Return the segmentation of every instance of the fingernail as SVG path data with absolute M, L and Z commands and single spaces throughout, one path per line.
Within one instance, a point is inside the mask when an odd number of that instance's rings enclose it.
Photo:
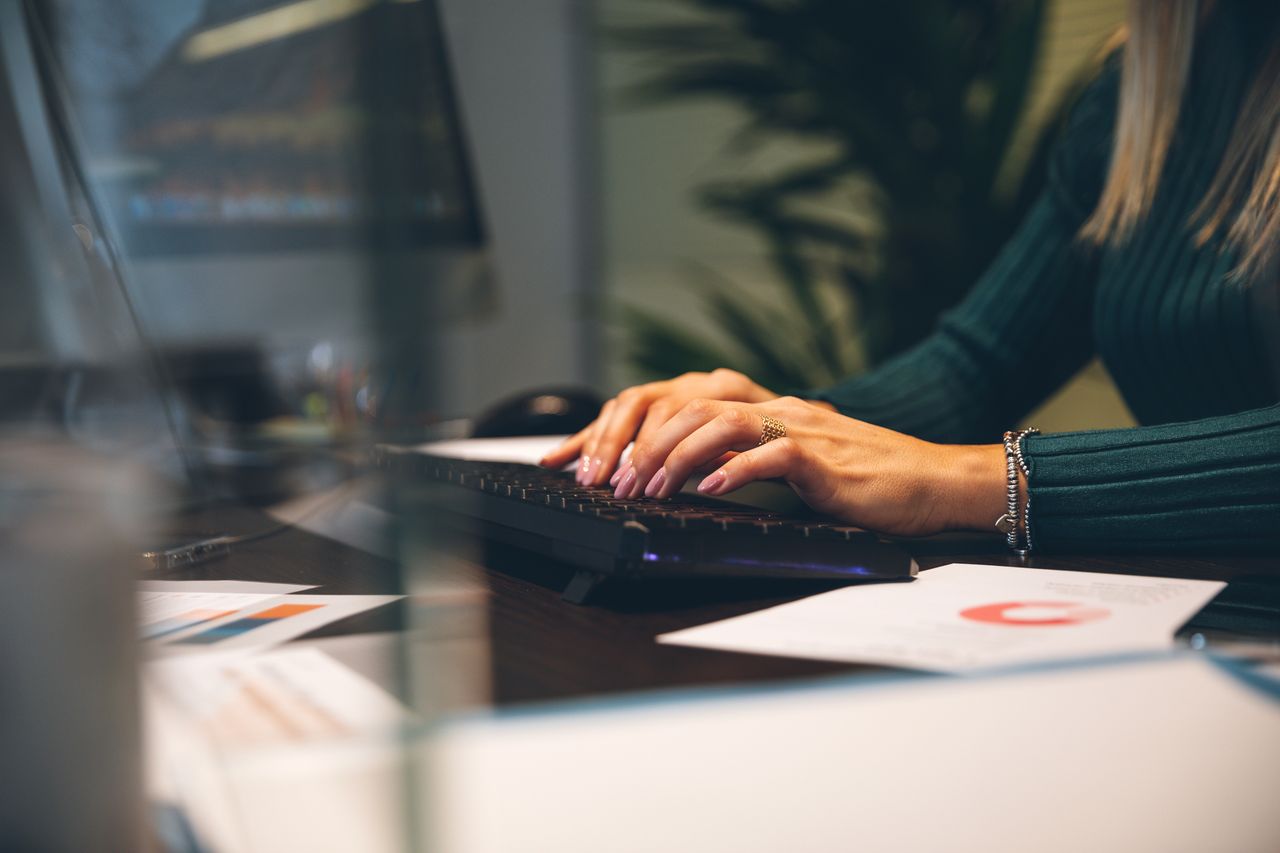
M 612 487 L 616 487 L 630 467 L 629 463 L 621 464 L 611 477 L 608 484 Z
M 586 475 L 585 485 L 595 485 L 600 472 L 603 466 L 604 458 L 597 457 L 592 460 Z
M 656 473 L 644 490 L 644 494 L 648 497 L 655 497 L 660 491 L 666 482 L 667 476 L 665 468 L 660 468 Z
M 635 484 L 636 478 L 636 472 L 634 468 L 628 468 L 626 472 L 618 484 L 614 493 L 615 499 L 621 499 L 629 494 Z
M 584 454 L 580 459 L 578 467 L 575 473 L 575 481 L 581 485 L 586 483 L 586 474 L 590 466 L 591 459 Z
M 716 471 L 704 478 L 697 488 L 698 492 L 704 494 L 717 494 L 719 490 L 725 483 L 727 476 L 724 470 L 722 469 Z

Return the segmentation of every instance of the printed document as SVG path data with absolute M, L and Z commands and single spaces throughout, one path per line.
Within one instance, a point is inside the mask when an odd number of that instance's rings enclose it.
M 153 649 L 164 653 L 261 648 L 286 642 L 335 621 L 399 600 L 403 596 L 387 595 L 297 595 L 294 591 L 314 588 L 309 586 L 228 581 L 154 582 L 140 583 L 138 590 L 140 636 Z
M 1001 566 L 953 564 L 925 571 L 914 582 L 851 586 L 746 615 L 659 636 L 658 642 L 721 650 L 883 665 L 943 672 L 961 672 L 1066 659 L 1157 650 L 1172 647 L 1174 632 L 1224 587 L 1221 582 Z
M 310 586 L 234 581 L 148 581 L 139 583 L 137 593 L 139 630 L 143 640 L 159 640 L 200 624 L 221 618 L 290 593 L 314 588 Z
M 170 658 L 147 664 L 144 676 L 156 697 L 171 704 L 187 720 L 222 747 L 243 747 L 268 742 L 343 737 L 388 730 L 408 719 L 408 710 L 387 692 L 315 648 L 303 645 L 286 647 L 254 655 L 210 655 Z

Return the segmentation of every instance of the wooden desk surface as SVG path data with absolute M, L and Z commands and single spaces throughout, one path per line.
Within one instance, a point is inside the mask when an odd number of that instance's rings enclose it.
M 661 581 L 604 588 L 591 606 L 572 605 L 559 598 L 570 572 L 560 564 L 514 549 L 490 545 L 466 568 L 486 591 L 493 700 L 498 705 L 648 689 L 792 679 L 875 670 L 871 667 L 759 656 L 659 645 L 653 639 L 658 634 L 760 609 L 836 587 L 838 583 L 777 581 Z M 404 591 L 396 564 L 302 530 L 290 529 L 237 547 L 230 556 L 195 568 L 152 574 L 156 579 L 229 579 L 315 584 L 317 593 L 368 594 Z M 1280 562 L 1271 558 L 1047 556 L 1028 561 L 1034 567 L 1225 580 L 1253 574 L 1280 574 Z M 916 549 L 922 569 L 950 562 L 1017 563 L 993 545 L 935 541 Z M 259 530 L 274 524 L 265 516 L 252 510 L 223 510 L 218 513 L 184 520 L 184 530 Z M 316 637 L 355 632 L 394 630 L 402 624 L 397 610 L 389 607 L 352 617 L 307 636 Z

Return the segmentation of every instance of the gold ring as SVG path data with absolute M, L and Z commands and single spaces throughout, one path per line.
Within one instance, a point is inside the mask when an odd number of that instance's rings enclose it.
M 786 426 L 780 421 L 767 415 L 762 415 L 762 433 L 756 446 L 761 446 L 773 440 L 786 436 Z

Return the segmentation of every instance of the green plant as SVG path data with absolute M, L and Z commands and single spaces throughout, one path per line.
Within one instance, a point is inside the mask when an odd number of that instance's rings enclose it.
M 732 149 L 743 153 L 782 136 L 816 142 L 825 154 L 766 177 L 714 182 L 697 188 L 699 201 L 716 214 L 755 230 L 768 252 L 782 299 L 754 300 L 709 270 L 692 279 L 710 315 L 734 343 L 727 348 L 638 306 L 624 307 L 635 365 L 645 374 L 662 375 L 723 365 L 736 367 L 772 387 L 797 388 L 826 383 L 902 350 L 929 333 L 939 315 L 971 286 L 1023 214 L 1043 170 L 1043 156 L 1034 157 L 1018 190 L 1000 191 L 997 180 L 1027 96 L 1045 3 L 1039 0 L 663 0 L 679 14 L 669 22 L 611 29 L 613 42 L 650 60 L 654 70 L 626 93 L 633 104 L 711 97 L 737 104 L 747 116 Z M 858 221 L 833 214 L 830 199 L 838 192 L 860 208 Z

